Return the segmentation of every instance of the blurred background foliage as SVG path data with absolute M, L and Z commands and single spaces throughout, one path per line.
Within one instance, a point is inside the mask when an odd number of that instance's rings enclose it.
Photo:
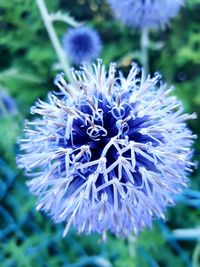
M 59 266 L 68 267 L 108 267 L 112 266 L 119 267 L 171 267 L 200 266 L 200 236 L 196 236 L 179 240 L 173 235 L 173 230 L 179 228 L 187 229 L 200 227 L 200 193 L 196 192 L 200 189 L 200 171 L 196 169 L 191 178 L 191 185 L 193 191 L 181 198 L 175 208 L 169 209 L 167 223 L 155 222 L 153 229 L 144 231 L 137 237 L 131 236 L 126 239 L 118 239 L 110 235 L 106 243 L 102 243 L 100 237 L 96 235 L 86 236 L 79 236 L 72 229 L 65 239 L 62 238 L 63 225 L 56 226 L 44 215 L 34 210 L 35 200 L 30 194 L 25 185 L 25 178 L 15 165 L 15 156 L 18 151 L 16 140 L 22 133 L 24 119 L 29 117 L 29 109 L 38 97 L 44 100 L 49 90 L 56 90 L 53 84 L 54 77 L 60 70 L 56 54 L 50 42 L 35 1 L 31 0 L 0 0 L 0 90 L 6 90 L 15 100 L 18 111 L 12 115 L 0 113 L 0 266 L 5 267 Z M 184 104 L 186 112 L 196 112 L 200 115 L 200 0 L 188 0 L 185 6 L 169 26 L 161 31 L 152 31 L 150 49 L 150 69 L 152 74 L 158 70 L 169 85 L 173 84 L 176 88 L 175 92 Z M 78 21 L 88 24 L 98 30 L 104 45 L 101 56 L 107 65 L 111 61 L 116 61 L 125 72 L 132 61 L 141 62 L 140 47 L 140 32 L 129 28 L 114 19 L 110 9 L 105 0 L 58 0 L 54 1 L 46 0 L 47 7 L 50 12 L 60 11 L 69 13 Z M 62 22 L 55 22 L 54 26 L 60 39 L 69 26 Z M 199 121 L 190 122 L 190 126 L 196 134 L 200 135 Z M 194 158 L 199 162 L 200 154 L 200 142 L 196 141 Z

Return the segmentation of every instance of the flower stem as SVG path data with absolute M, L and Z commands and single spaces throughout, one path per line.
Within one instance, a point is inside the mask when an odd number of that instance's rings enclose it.
M 55 50 L 59 60 L 62 66 L 64 72 L 68 79 L 70 79 L 71 75 L 70 67 L 60 43 L 54 28 L 52 22 L 51 18 L 46 7 L 44 0 L 36 0 L 37 4 L 39 9 L 45 26 L 52 44 Z
M 198 242 L 194 250 L 193 256 L 192 259 L 193 263 L 193 267 L 199 267 L 200 253 L 200 243 Z
M 147 28 L 143 28 L 141 34 L 141 58 L 143 69 L 144 69 L 145 77 L 146 78 L 149 73 L 149 45 L 150 41 L 149 36 L 149 29 Z

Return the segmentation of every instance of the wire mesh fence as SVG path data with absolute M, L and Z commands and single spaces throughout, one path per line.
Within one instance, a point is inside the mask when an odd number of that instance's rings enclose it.
M 34 198 L 30 195 L 21 175 L 10 169 L 5 162 L 1 160 L 0 163 L 0 244 L 0 266 L 5 267 L 30 267 L 39 266 L 43 267 L 56 266 L 103 266 L 107 267 L 111 266 L 109 262 L 99 254 L 99 252 L 94 245 L 95 237 L 87 237 L 90 241 L 85 242 L 83 238 L 74 235 L 72 230 L 67 237 L 68 238 L 62 239 L 63 225 L 54 225 L 49 219 L 44 217 L 41 213 L 37 213 L 34 208 L 35 202 Z

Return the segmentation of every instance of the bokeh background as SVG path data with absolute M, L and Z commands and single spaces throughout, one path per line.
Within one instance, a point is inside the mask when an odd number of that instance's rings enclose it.
M 1 100 L 0 111 L 0 267 L 52 267 L 56 266 L 71 267 L 150 267 L 200 267 L 200 172 L 197 168 L 192 175 L 190 189 L 185 191 L 182 197 L 179 197 L 177 206 L 168 210 L 167 222 L 155 221 L 153 229 L 146 230 L 137 236 L 131 236 L 119 239 L 109 234 L 106 243 L 102 242 L 99 235 L 79 236 L 72 228 L 66 238 L 62 239 L 62 232 L 65 225 L 54 225 L 46 215 L 35 211 L 35 199 L 28 191 L 23 173 L 17 169 L 15 161 L 16 154 L 20 151 L 17 145 L 17 138 L 22 135 L 23 123 L 26 118 L 30 118 L 29 111 L 37 98 L 45 99 L 49 90 L 57 90 L 53 84 L 54 77 L 60 70 L 57 56 L 49 39 L 35 1 L 31 0 L 0 0 L 0 96 L 6 93 L 12 97 L 11 102 L 3 107 Z M 163 79 L 170 85 L 175 85 L 175 94 L 183 101 L 186 112 L 195 112 L 200 115 L 200 0 L 187 0 L 185 6 L 176 18 L 164 29 L 157 31 L 151 31 L 150 58 L 150 67 L 151 73 L 158 71 L 163 75 Z M 141 64 L 140 43 L 140 32 L 129 28 L 114 19 L 108 4 L 105 0 L 45 0 L 49 12 L 61 11 L 74 17 L 76 21 L 82 22 L 93 27 L 99 32 L 104 46 L 101 55 L 106 65 L 113 61 L 117 62 L 120 68 L 126 71 L 133 60 Z M 54 25 L 59 38 L 70 28 L 67 24 L 57 21 Z M 195 121 L 190 122 L 189 127 L 200 136 L 199 118 Z M 200 141 L 197 140 L 195 144 L 194 160 L 198 161 L 200 157 Z M 176 229 L 182 229 L 181 235 L 177 235 Z

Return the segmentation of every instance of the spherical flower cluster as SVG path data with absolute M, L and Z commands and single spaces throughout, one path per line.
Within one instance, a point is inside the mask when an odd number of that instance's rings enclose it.
M 85 27 L 74 28 L 69 30 L 63 37 L 63 47 L 67 54 L 75 64 L 79 64 L 85 62 L 89 62 L 98 57 L 102 47 L 102 44 L 99 36 L 97 32 L 94 30 L 88 27 L 84 26 Z
M 37 210 L 42 210 L 49 214 L 56 223 L 66 222 L 65 235 L 72 224 L 80 232 L 96 232 L 104 234 L 108 230 L 117 235 L 127 235 L 131 230 L 136 233 L 145 227 L 151 226 L 153 218 L 165 218 L 164 212 L 167 206 L 174 203 L 173 196 L 181 192 L 188 182 L 187 174 L 191 171 L 194 165 L 191 161 L 191 147 L 195 137 L 186 125 L 186 120 L 196 118 L 195 114 L 183 114 L 182 103 L 169 93 L 173 90 L 168 88 L 161 82 L 158 74 L 145 80 L 142 72 L 134 64 L 126 78 L 121 73 L 116 77 L 115 64 L 111 64 L 107 73 L 104 66 L 100 60 L 90 68 L 83 66 L 81 70 L 72 72 L 71 84 L 67 83 L 61 74 L 57 76 L 55 83 L 60 89 L 60 93 L 50 93 L 48 102 L 39 100 L 30 112 L 39 115 L 34 121 L 26 122 L 25 133 L 25 138 L 20 140 L 22 153 L 18 158 L 19 167 L 24 168 L 31 179 L 27 182 L 30 190 L 38 199 Z
M 143 28 L 143 27 L 150 28 L 157 28 L 164 25 L 168 23 L 170 19 L 176 16 L 179 10 L 184 3 L 184 0 L 122 0 L 124 1 L 118 0 L 108 0 L 116 16 L 120 19 L 126 24 L 132 27 Z

